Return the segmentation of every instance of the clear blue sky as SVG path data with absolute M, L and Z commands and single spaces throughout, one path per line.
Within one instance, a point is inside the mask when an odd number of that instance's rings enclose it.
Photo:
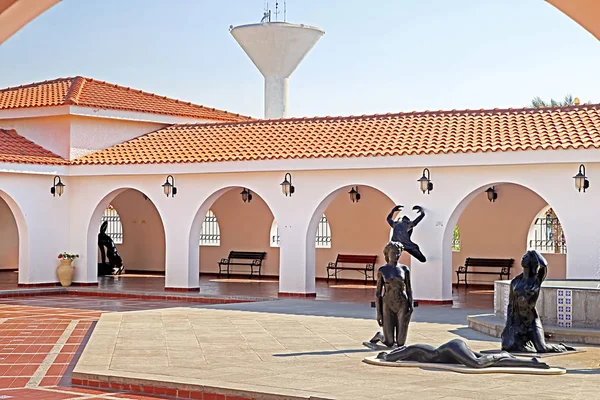
M 366 114 L 418 110 L 509 107 L 527 106 L 533 96 L 562 99 L 569 92 L 585 101 L 600 102 L 600 42 L 577 24 L 543 0 L 390 0 L 386 1 L 330 0 L 288 0 L 287 21 L 314 25 L 324 29 L 326 33 L 292 76 L 290 87 L 290 115 L 297 116 Z M 262 15 L 265 0 L 63 0 L 0 46 L 0 88 L 60 77 L 82 75 L 197 103 L 259 117 L 263 116 L 263 78 L 228 32 L 228 26 L 258 22 Z

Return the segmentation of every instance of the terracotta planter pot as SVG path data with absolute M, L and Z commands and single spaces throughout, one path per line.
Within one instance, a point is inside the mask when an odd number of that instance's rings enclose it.
M 72 264 L 73 260 L 64 259 L 60 260 L 60 264 L 57 268 L 57 274 L 59 279 L 62 286 L 70 286 L 73 280 L 74 272 L 75 268 Z

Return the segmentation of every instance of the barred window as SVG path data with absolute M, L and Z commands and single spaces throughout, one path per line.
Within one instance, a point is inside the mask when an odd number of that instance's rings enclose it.
M 201 246 L 220 246 L 220 230 L 218 222 L 216 217 L 213 212 L 209 210 L 206 215 L 202 224 L 200 237 L 199 244 Z
M 116 244 L 123 244 L 123 229 L 120 217 L 116 209 L 110 204 L 109 204 L 103 214 L 101 223 L 108 222 L 106 233 L 113 241 Z
M 315 240 L 315 248 L 331 248 L 331 229 L 327 219 L 324 213 L 318 224 Z M 271 247 L 279 247 L 280 241 L 278 226 L 276 221 L 274 220 L 271 228 L 270 237 L 270 243 Z
M 552 208 L 547 208 L 538 214 L 534 220 L 529 232 L 528 239 L 528 248 L 544 253 L 567 254 L 566 239 L 561 224 Z
M 460 233 L 458 225 L 456 225 L 453 233 L 452 246 L 452 251 L 455 252 L 460 252 L 461 248 L 461 242 Z

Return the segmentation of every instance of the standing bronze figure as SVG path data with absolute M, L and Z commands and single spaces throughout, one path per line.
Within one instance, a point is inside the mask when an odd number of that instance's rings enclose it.
M 524 272 L 512 279 L 510 286 L 509 303 L 507 310 L 507 318 L 505 327 L 502 333 L 502 350 L 512 352 L 529 352 L 536 353 L 563 352 L 576 349 L 562 344 L 554 345 L 545 343 L 544 333 L 541 321 L 536 309 L 536 303 L 539 296 L 542 283 L 546 278 L 548 266 L 544 257 L 538 251 L 530 250 L 523 257 L 521 263 Z
M 405 345 L 410 320 L 413 310 L 413 298 L 410 277 L 410 272 L 407 266 L 397 264 L 402 251 L 402 246 L 396 242 L 391 242 L 386 246 L 384 255 L 387 263 L 378 269 L 378 275 L 376 295 L 376 303 L 377 321 L 384 333 L 379 332 L 365 345 L 369 346 L 381 342 L 388 347 Z
M 98 264 L 98 271 L 99 275 L 119 275 L 123 270 L 124 266 L 121 258 L 112 239 L 106 232 L 108 225 L 108 221 L 104 221 L 101 226 L 98 236 L 98 245 L 100 249 L 102 262 Z M 108 263 L 106 260 L 108 257 Z
M 397 205 L 392 210 L 387 217 L 387 222 L 393 229 L 393 234 L 390 242 L 398 242 L 402 244 L 403 249 L 413 256 L 415 258 L 422 263 L 426 262 L 426 258 L 420 250 L 418 245 L 412 242 L 411 237 L 413 230 L 425 216 L 424 209 L 420 206 L 416 205 L 412 209 L 417 211 L 420 215 L 412 221 L 407 216 L 403 216 L 399 221 L 394 221 L 393 217 L 396 212 L 402 210 L 403 206 L 401 205 Z

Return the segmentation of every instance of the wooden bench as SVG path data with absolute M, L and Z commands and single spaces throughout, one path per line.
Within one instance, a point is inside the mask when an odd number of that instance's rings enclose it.
M 374 270 L 377 259 L 377 255 L 358 255 L 338 254 L 335 262 L 330 262 L 327 267 L 327 280 L 328 282 L 330 277 L 334 276 L 337 283 L 338 279 L 338 271 L 345 270 L 350 270 L 362 272 L 365 276 L 365 284 L 366 284 L 370 273 L 372 280 L 375 281 L 375 275 Z M 365 264 L 361 267 L 353 267 L 341 265 L 339 264 Z
M 226 271 L 229 279 L 231 273 L 230 266 L 246 266 L 250 267 L 250 277 L 251 279 L 256 270 L 260 279 L 262 263 L 266 256 L 266 252 L 230 251 L 228 258 L 224 258 L 219 261 L 219 272 L 218 276 L 220 277 L 222 272 Z
M 460 266 L 456 272 L 457 276 L 457 280 L 456 287 L 458 288 L 460 280 L 460 274 L 464 275 L 464 282 L 467 288 L 468 287 L 467 276 L 469 274 L 482 274 L 499 275 L 501 281 L 505 275 L 508 280 L 510 277 L 510 270 L 514 264 L 514 259 L 499 259 L 475 258 L 467 257 L 464 266 Z M 471 270 L 468 268 L 495 268 L 497 271 L 477 271 Z

